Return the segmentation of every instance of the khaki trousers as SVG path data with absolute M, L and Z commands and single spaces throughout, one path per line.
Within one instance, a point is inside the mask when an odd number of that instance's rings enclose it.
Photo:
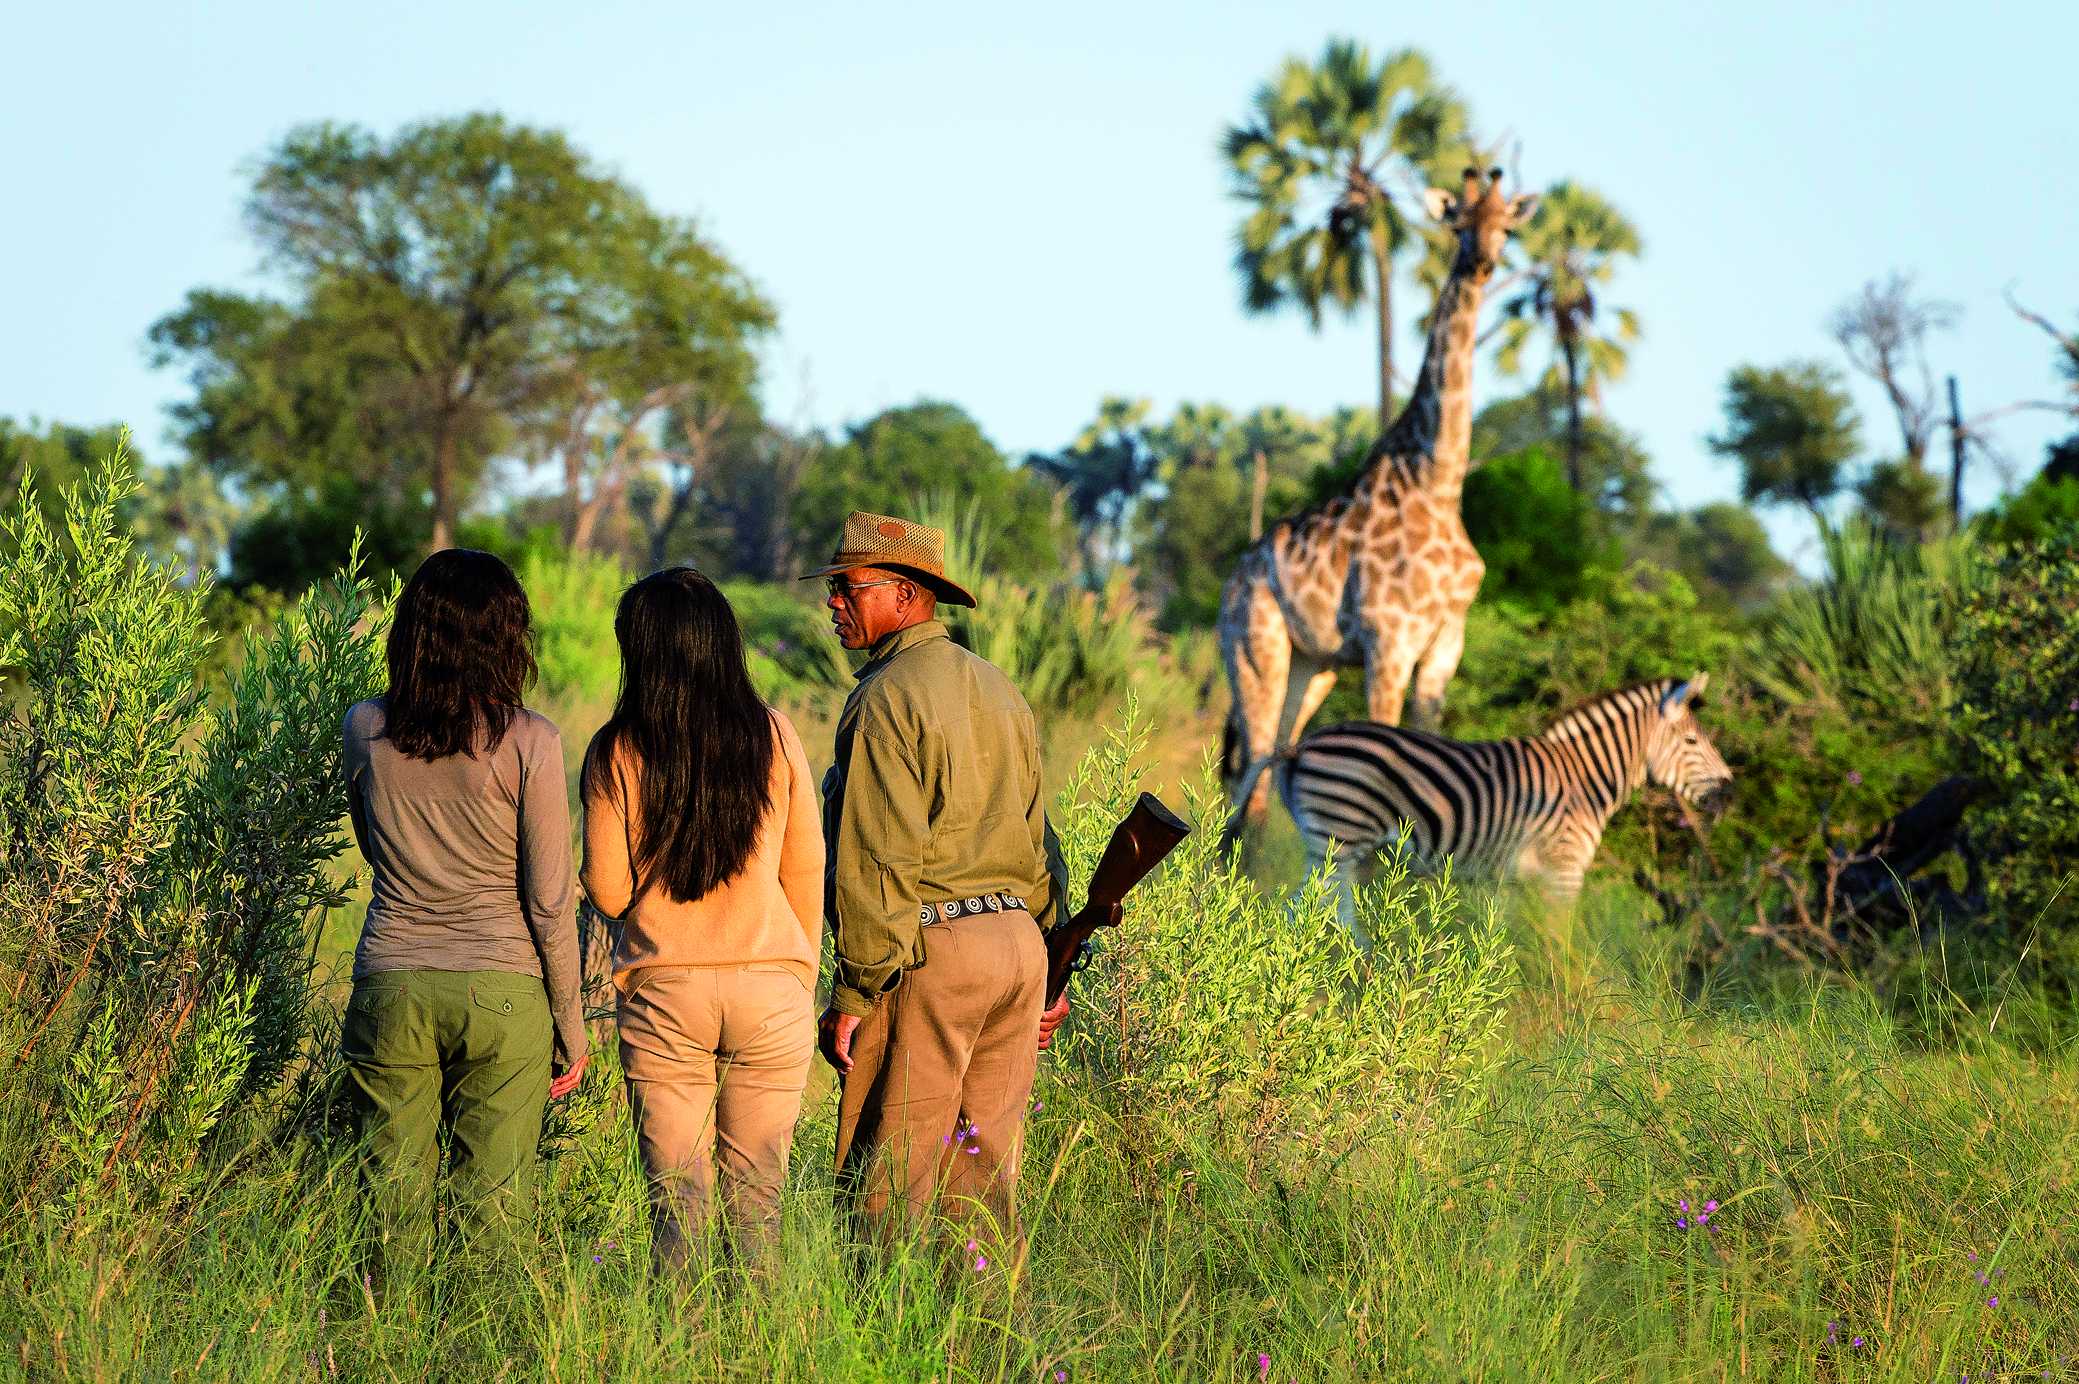
M 924 927 L 925 961 L 860 1023 L 852 1041 L 853 1071 L 843 1079 L 836 1149 L 839 1190 L 866 1233 L 885 1240 L 917 1223 L 943 1194 L 948 1215 L 965 1221 L 984 1211 L 994 1224 L 983 1226 L 1008 1246 L 1017 1236 L 1014 1200 L 1026 1116 L 1037 1065 L 1037 1029 L 1043 1005 L 1046 959 L 1041 933 L 1028 911 L 1007 909 Z
M 814 1021 L 809 990 L 794 972 L 777 964 L 759 963 L 732 967 L 648 967 L 637 971 L 617 1002 L 619 1038 L 643 1167 L 649 1183 L 655 1265 L 663 1272 L 681 1267 L 708 1233 L 719 1164 L 723 1220 L 735 1251 L 748 1260 L 768 1261 L 777 1244 L 780 1195 L 814 1048 Z

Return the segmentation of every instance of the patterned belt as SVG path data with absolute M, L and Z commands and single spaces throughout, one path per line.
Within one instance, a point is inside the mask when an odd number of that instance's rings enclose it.
M 951 921 L 959 917 L 978 915 L 984 912 L 999 912 L 1007 909 L 1022 910 L 1027 908 L 1026 901 L 1020 897 L 1006 892 L 993 892 L 969 898 L 945 901 L 936 905 L 925 905 L 920 908 L 920 925 Z

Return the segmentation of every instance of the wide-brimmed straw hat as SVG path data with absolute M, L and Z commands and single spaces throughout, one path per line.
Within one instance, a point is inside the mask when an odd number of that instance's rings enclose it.
M 931 589 L 942 602 L 973 608 L 977 603 L 971 592 L 946 576 L 944 558 L 946 539 L 942 530 L 891 516 L 855 511 L 847 517 L 836 552 L 828 565 L 805 575 L 801 580 L 816 580 L 859 568 L 887 569 L 912 578 Z

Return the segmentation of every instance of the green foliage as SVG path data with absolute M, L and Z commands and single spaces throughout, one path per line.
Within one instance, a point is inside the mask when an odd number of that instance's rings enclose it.
M 1779 367 L 1737 366 L 1728 376 L 1725 387 L 1726 432 L 1709 440 L 1713 450 L 1740 464 L 1742 498 L 1749 502 L 1796 503 L 1819 518 L 1823 504 L 1840 489 L 1842 469 L 1859 450 L 1859 421 L 1837 371 L 1819 362 L 1795 362 Z
M 1890 540 L 1865 523 L 1822 530 L 1827 570 L 1821 582 L 1788 590 L 1760 623 L 1751 678 L 1786 705 L 1814 704 L 1857 719 L 1876 717 L 1903 731 L 1938 735 L 1947 713 L 1956 611 L 1976 584 L 1978 565 L 1970 547 L 1956 540 L 1915 546 Z
M 1549 613 L 1581 596 L 1599 573 L 1615 571 L 1622 563 L 1617 543 L 1602 536 L 1590 501 L 1568 484 L 1562 465 L 1541 449 L 1532 449 L 1488 461 L 1467 476 L 1461 506 L 1465 526 L 1486 567 L 1481 597 L 1512 604 L 1535 613 Z
M 762 696 L 775 703 L 795 703 L 849 689 L 853 681 L 850 661 L 833 634 L 827 612 L 820 602 L 822 586 L 797 583 L 772 584 L 742 581 L 725 583 L 723 589 L 733 606 L 742 631 L 753 678 Z
M 2005 544 L 2030 544 L 2042 542 L 2065 529 L 2079 524 L 2079 476 L 2052 477 L 2047 470 L 2035 476 L 2025 488 L 2005 498 L 2000 505 L 1980 516 L 1973 528 L 1984 541 Z
M 1682 575 L 1707 604 L 1714 603 L 1730 611 L 1751 609 L 1780 590 L 1793 576 L 1793 568 L 1774 551 L 1764 527 L 1749 507 L 1723 500 L 1688 511 L 1662 511 L 1652 515 L 1628 535 L 1627 551 L 1634 557 Z
M 347 705 L 380 686 L 380 610 L 367 581 L 346 575 L 308 594 L 253 645 L 217 709 L 206 709 L 200 676 L 213 642 L 203 619 L 206 590 L 178 582 L 171 567 L 139 565 L 118 513 L 134 487 L 122 452 L 66 498 L 63 544 L 29 491 L 5 522 L 12 550 L 0 563 L 0 661 L 20 667 L 20 689 L 0 723 L 0 867 L 0 1031 L 21 1100 L 57 1102 L 56 1158 L 10 1169 L 9 1201 L 61 1192 L 70 1208 L 114 1171 L 137 1175 L 154 1196 L 177 1199 L 192 1190 L 199 1147 L 227 1117 L 278 1086 L 311 1028 L 311 923 L 345 898 L 327 868 L 340 849 L 337 731 Z M 65 1047 L 84 1031 L 84 1044 L 67 1064 Z
M 1049 487 L 1034 473 L 1013 466 L 964 411 L 952 404 L 926 401 L 886 411 L 850 429 L 846 441 L 825 451 L 808 471 L 791 505 L 792 522 L 808 550 L 819 555 L 833 545 L 847 514 L 854 510 L 905 515 L 923 496 L 944 496 L 973 505 L 990 531 L 1004 536 L 995 556 L 1000 572 L 1014 579 L 1040 579 L 1059 571 L 1065 545 Z
M 1602 416 L 1581 417 L 1577 463 L 1584 494 L 1592 498 L 1596 508 L 1621 526 L 1644 523 L 1657 489 L 1651 475 L 1651 461 L 1638 437 Z M 1481 408 L 1473 420 L 1471 452 L 1476 461 L 1535 449 L 1564 456 L 1569 440 L 1569 417 L 1565 392 L 1536 387 L 1520 395 L 1495 399 Z
M 1067 1058 L 1112 1095 L 1137 1139 L 1135 1156 L 1157 1162 L 1186 1148 L 1207 1148 L 1244 1167 L 1298 1177 L 1320 1172 L 1390 1127 L 1406 1133 L 1452 1124 L 1494 1072 L 1492 1046 L 1515 969 L 1493 910 L 1468 918 L 1448 884 L 1414 888 L 1400 872 L 1386 877 L 1360 899 L 1360 922 L 1374 945 L 1368 956 L 1339 921 L 1329 881 L 1317 877 L 1294 895 L 1261 893 L 1222 848 L 1216 824 L 1227 809 L 1210 765 L 1189 793 L 1190 815 L 1203 825 L 1177 849 L 1162 873 L 1131 895 L 1126 923 L 1085 976 L 1080 1001 L 1103 1020 L 1079 1027 L 1065 1046 Z M 1079 767 L 1063 794 L 1072 805 L 1059 826 L 1072 877 L 1086 876 L 1141 789 L 1135 762 L 1148 732 L 1131 700 L 1124 720 Z M 1367 1097 L 1359 1104 L 1344 1097 L 1361 1082 Z
M 1545 191 L 1530 222 L 1519 230 L 1518 239 L 1526 267 L 1526 285 L 1503 301 L 1504 326 L 1494 359 L 1505 375 L 1523 372 L 1526 353 L 1541 331 L 1550 336 L 1552 352 L 1539 387 L 1566 400 L 1569 421 L 1566 450 L 1570 480 L 1585 494 L 1594 494 L 1581 458 L 1586 451 L 1580 401 L 1600 402 L 1602 382 L 1620 379 L 1628 364 L 1628 344 L 1640 337 L 1639 317 L 1629 308 L 1611 308 L 1604 300 L 1605 288 L 1623 258 L 1637 258 L 1643 245 L 1635 226 L 1598 191 L 1567 179 Z
M 1250 207 L 1237 232 L 1235 264 L 1247 310 L 1262 312 L 1295 303 L 1317 328 L 1327 305 L 1349 313 L 1373 299 L 1380 325 L 1380 414 L 1391 406 L 1392 282 L 1394 262 L 1417 233 L 1388 190 L 1406 181 L 1436 181 L 1470 161 L 1467 112 L 1456 94 L 1435 79 L 1428 59 L 1415 49 L 1398 49 L 1377 58 L 1360 42 L 1333 37 L 1316 64 L 1291 56 L 1253 96 L 1248 121 L 1229 128 L 1222 140 L 1234 195 Z
M 2041 544 L 2009 549 L 1964 601 L 1956 639 L 1960 648 L 1953 726 L 1962 768 L 1989 782 L 1993 800 L 1977 814 L 1974 835 L 1989 861 L 1988 895 L 1995 914 L 2015 933 L 2026 936 L 2039 922 L 2048 923 L 2068 983 L 2079 988 L 2079 934 L 2070 924 L 2079 914 L 2079 715 L 2079 526 L 2066 528 Z
M 567 440 L 575 417 L 625 418 L 653 390 L 698 387 L 722 399 L 744 397 L 755 370 L 753 342 L 773 321 L 771 308 L 692 224 L 656 213 L 632 188 L 594 166 L 560 134 L 479 114 L 412 124 L 388 140 L 353 126 L 320 123 L 294 129 L 260 162 L 245 213 L 269 264 L 286 275 L 298 295 L 289 303 L 202 289 L 151 329 L 156 363 L 186 365 L 196 396 L 175 412 L 190 456 L 308 521 L 337 509 L 337 491 L 399 509 L 400 528 L 426 527 L 443 544 L 491 456 L 549 436 Z M 323 567 L 272 577 L 280 589 L 297 590 Z M 248 536 L 241 548 L 265 545 L 265 533 Z
M 1661 677 L 1729 669 L 1739 663 L 1745 640 L 1723 618 L 1704 609 L 1690 585 L 1678 575 L 1640 564 L 1622 573 L 1593 572 L 1584 596 L 1542 617 L 1503 605 L 1476 604 L 1468 619 L 1466 648 L 1448 700 L 1450 733 L 1467 738 L 1487 738 L 1540 731 L 1561 711 L 1606 691 Z
M 1855 491 L 1867 518 L 1898 541 L 1909 543 L 1926 543 L 1945 528 L 1949 518 L 1947 493 L 1943 480 L 1909 457 L 1876 462 L 1858 483 Z

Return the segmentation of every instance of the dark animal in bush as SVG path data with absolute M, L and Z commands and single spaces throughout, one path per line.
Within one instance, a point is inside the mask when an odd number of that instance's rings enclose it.
M 1339 724 L 1306 736 L 1288 756 L 1261 760 L 1249 774 L 1249 788 L 1266 766 L 1276 764 L 1279 793 L 1300 828 L 1314 868 L 1355 851 L 1363 864 L 1380 848 L 1400 841 L 1418 866 L 1437 867 L 1448 857 L 1458 870 L 1535 876 L 1555 902 L 1572 902 L 1609 819 L 1643 782 L 1666 786 L 1691 803 L 1718 797 L 1730 786 L 1731 772 L 1695 719 L 1692 705 L 1708 679 L 1701 672 L 1686 680 L 1666 679 L 1607 693 L 1563 715 L 1538 737 L 1468 743 L 1370 721 Z M 1349 870 L 1337 870 L 1344 919 L 1355 914 Z

